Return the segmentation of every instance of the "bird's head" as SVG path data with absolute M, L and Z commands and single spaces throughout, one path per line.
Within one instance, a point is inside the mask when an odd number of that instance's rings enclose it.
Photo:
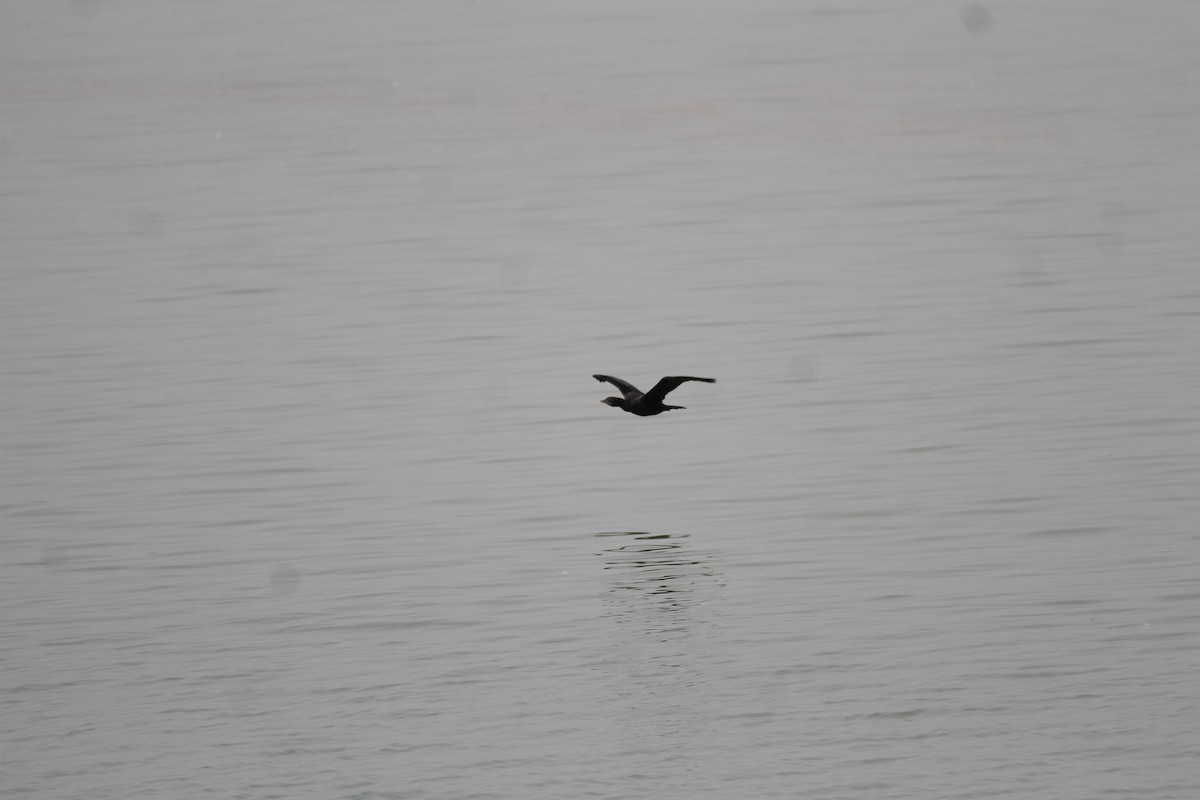
M 607 405 L 615 407 L 622 407 L 624 402 L 623 398 L 614 397 L 610 397 L 604 398 L 601 402 Z

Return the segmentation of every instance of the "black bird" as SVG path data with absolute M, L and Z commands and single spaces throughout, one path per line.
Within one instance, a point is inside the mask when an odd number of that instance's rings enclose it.
M 684 376 L 669 376 L 662 378 L 648 393 L 643 393 L 631 384 L 619 378 L 598 374 L 593 376 L 597 381 L 611 383 L 622 392 L 623 397 L 607 397 L 602 402 L 639 416 L 650 416 L 659 414 L 666 410 L 681 409 L 686 407 L 666 405 L 662 402 L 666 395 L 685 382 L 692 381 L 714 383 L 716 379 Z

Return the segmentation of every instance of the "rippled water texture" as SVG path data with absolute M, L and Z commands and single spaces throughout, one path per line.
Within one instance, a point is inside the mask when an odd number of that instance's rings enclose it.
M 983 3 L 369 3 L 96 2 L 3 3 L 0 138 L 2 213 L 3 791 L 9 798 L 684 799 L 1192 798 L 1200 795 L 1200 557 L 1200 281 L 1199 6 L 1191 2 Z M 648 387 L 664 374 L 714 376 L 670 395 L 684 410 L 642 419 L 605 406 L 598 372 Z

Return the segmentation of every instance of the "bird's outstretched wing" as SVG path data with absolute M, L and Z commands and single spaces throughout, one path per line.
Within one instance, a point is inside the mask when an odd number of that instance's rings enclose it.
M 631 384 L 621 379 L 609 376 L 596 374 L 592 376 L 598 381 L 611 383 L 621 391 L 625 398 L 632 399 L 643 395 L 638 389 Z
M 715 383 L 715 379 L 698 377 L 682 376 L 668 376 L 661 379 L 645 396 L 649 399 L 661 402 L 665 397 L 669 393 L 685 382 L 694 381 L 710 383 Z

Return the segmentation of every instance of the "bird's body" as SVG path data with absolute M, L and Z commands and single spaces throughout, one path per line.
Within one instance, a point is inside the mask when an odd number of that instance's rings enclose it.
M 623 397 L 607 397 L 602 402 L 639 416 L 650 416 L 659 414 L 664 411 L 685 408 L 681 406 L 664 405 L 663 401 L 666 395 L 685 382 L 692 381 L 714 383 L 716 379 L 684 376 L 668 376 L 661 379 L 649 392 L 643 393 L 631 384 L 619 378 L 598 374 L 593 376 L 597 381 L 610 383 L 622 391 Z

